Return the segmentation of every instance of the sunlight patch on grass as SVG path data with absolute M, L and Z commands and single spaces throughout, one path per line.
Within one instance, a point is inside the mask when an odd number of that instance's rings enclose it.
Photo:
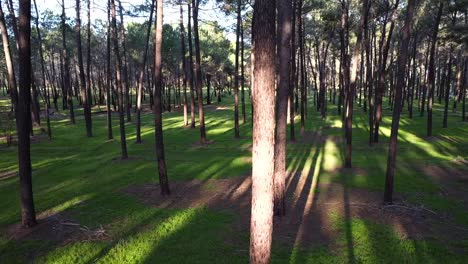
M 324 148 L 325 155 L 323 163 L 323 169 L 326 171 L 333 171 L 340 167 L 341 165 L 341 160 L 339 157 L 339 151 L 340 151 L 338 147 L 331 139 L 327 139 Z

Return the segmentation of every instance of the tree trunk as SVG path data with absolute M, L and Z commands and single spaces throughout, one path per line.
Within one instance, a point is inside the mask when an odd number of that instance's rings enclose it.
M 123 9 L 122 5 L 121 0 L 118 0 L 119 6 L 119 12 L 121 24 L 121 34 L 122 56 L 123 60 L 122 61 L 122 75 L 123 73 L 122 84 L 124 90 L 125 88 L 125 95 L 124 99 L 125 103 L 124 103 L 126 114 L 127 122 L 131 122 L 131 104 L 129 92 L 130 88 L 130 86 L 128 78 L 128 65 L 126 45 L 126 37 L 125 26 L 123 18 Z
M 257 0 L 254 5 L 254 11 L 255 23 L 252 29 L 254 38 L 253 39 L 255 62 L 254 72 L 253 95 L 254 112 L 253 117 L 253 139 L 252 162 L 252 196 L 251 219 L 250 262 L 255 264 L 266 263 L 270 263 L 273 222 L 273 198 L 274 154 L 275 132 L 275 48 L 276 41 L 275 16 L 275 1 Z
M 235 70 L 234 93 L 234 137 L 236 138 L 240 138 L 239 119 L 239 102 L 238 98 L 239 88 L 239 64 L 240 42 L 240 27 L 242 22 L 241 19 L 241 0 L 237 0 L 237 20 L 236 37 L 235 60 Z
M 428 84 L 428 103 L 427 110 L 428 114 L 427 129 L 427 136 L 430 137 L 432 136 L 433 118 L 433 100 L 434 96 L 435 78 L 435 51 L 438 33 L 439 31 L 439 25 L 442 14 L 443 6 L 445 1 L 440 1 L 438 12 L 435 22 L 433 30 L 431 44 L 429 57 Z
M 402 31 L 403 35 L 400 44 L 398 55 L 398 65 L 397 80 L 395 92 L 395 103 L 392 121 L 391 134 L 389 144 L 387 167 L 385 183 L 384 198 L 384 204 L 392 204 L 394 178 L 396 163 L 397 146 L 399 125 L 403 102 L 403 91 L 408 53 L 408 49 L 411 33 L 413 16 L 416 3 L 416 0 L 408 0 L 407 11 L 405 17 L 405 22 Z
M 30 140 L 29 133 L 31 126 L 30 102 L 31 98 L 30 90 L 31 86 L 31 41 L 30 43 L 31 31 L 30 23 L 31 17 L 31 0 L 19 0 L 19 27 L 18 31 L 19 49 L 19 87 L 17 111 L 18 157 L 19 176 L 20 182 L 21 210 L 22 225 L 29 228 L 37 225 L 33 198 L 32 181 L 32 170 L 30 154 Z
M 189 57 L 188 61 L 189 65 L 189 69 L 188 73 L 189 73 L 190 95 L 191 120 L 191 128 L 195 128 L 195 89 L 194 85 L 195 81 L 194 79 L 193 58 L 192 35 L 191 18 L 192 14 L 191 9 L 191 4 L 192 3 L 188 2 L 188 35 Z
M 8 78 L 8 84 L 10 92 L 11 102 L 12 100 L 12 106 L 15 111 L 17 105 L 18 99 L 18 93 L 16 79 L 15 72 L 13 64 L 11 52 L 9 44 L 9 40 L 8 31 L 6 27 L 4 15 L 2 8 L 2 4 L 0 0 L 0 32 L 2 39 L 3 48 L 6 66 L 7 66 Z
M 276 116 L 275 139 L 275 156 L 274 193 L 274 215 L 281 216 L 285 215 L 285 189 L 286 167 L 286 152 L 287 130 L 287 113 L 289 89 L 290 80 L 291 36 L 292 31 L 291 22 L 291 0 L 287 0 L 285 1 L 280 1 L 278 7 L 278 31 L 279 35 L 278 37 L 280 46 L 278 50 L 279 64 L 279 69 L 278 84 L 276 102 Z
M 108 0 L 108 9 L 107 16 L 108 14 L 107 21 L 108 23 L 107 27 L 107 31 L 106 64 L 106 107 L 107 117 L 106 121 L 107 125 L 108 138 L 109 140 L 113 139 L 112 121 L 111 108 L 111 97 L 112 97 L 111 93 L 112 79 L 110 62 L 111 64 L 111 9 L 111 5 L 110 0 Z
M 200 47 L 199 34 L 198 19 L 198 15 L 200 0 L 192 0 L 193 13 L 194 33 L 195 55 L 196 59 L 195 68 L 196 84 L 198 96 L 199 124 L 200 122 L 200 140 L 201 144 L 205 144 L 207 142 L 206 135 L 204 115 L 203 102 L 202 80 L 201 65 L 201 58 Z
M 42 44 L 42 38 L 41 33 L 39 27 L 39 14 L 36 3 L 36 0 L 34 0 L 34 4 L 36 13 L 35 23 L 38 36 L 39 44 L 39 51 L 41 67 L 42 83 L 43 89 L 44 87 L 44 91 L 45 101 L 44 99 L 45 107 L 45 111 L 47 126 L 47 132 L 50 140 L 52 136 L 51 131 L 50 118 L 49 114 L 50 104 L 49 94 L 48 90 L 46 86 L 46 76 L 45 71 L 44 58 Z M 0 4 L 1 6 L 1 1 Z
M 188 116 L 187 95 L 187 81 L 189 73 L 188 72 L 186 56 L 185 36 L 185 32 L 183 20 L 183 7 L 182 2 L 183 1 L 179 0 L 180 10 L 180 23 L 179 27 L 180 31 L 181 45 L 182 67 L 184 75 L 183 78 L 183 108 L 184 122 L 184 126 L 188 126 Z
M 240 26 L 241 28 L 241 34 L 240 32 L 241 38 L 241 56 L 240 60 L 241 66 L 241 100 L 242 118 L 242 123 L 245 124 L 246 122 L 246 117 L 245 98 L 245 80 L 244 61 L 244 33 L 243 26 L 242 22 Z
M 75 120 L 73 102 L 73 91 L 70 79 L 69 64 L 69 60 L 66 42 L 66 26 L 65 19 L 66 21 L 65 6 L 65 2 L 66 1 L 62 0 L 62 14 L 61 18 L 62 36 L 62 46 L 63 68 L 63 85 L 64 83 L 63 92 L 64 94 L 67 93 L 67 98 L 70 115 L 70 120 L 72 124 L 75 124 Z
M 156 32 L 155 35 L 155 83 L 154 97 L 155 103 L 154 109 L 155 127 L 155 143 L 157 160 L 158 164 L 159 180 L 161 191 L 161 195 L 165 196 L 170 194 L 165 157 L 163 138 L 162 121 L 162 108 L 161 101 L 162 79 L 162 43 L 163 21 L 163 0 L 157 0 L 156 22 L 155 27 Z
M 121 78 L 121 61 L 118 44 L 118 39 L 116 17 L 116 13 L 115 0 L 111 0 L 111 7 L 112 31 L 112 35 L 114 50 L 114 54 L 116 57 L 115 61 L 116 79 L 116 83 L 118 95 L 119 114 L 120 128 L 121 150 L 121 158 L 126 159 L 128 158 L 126 142 L 125 125 L 124 114 L 123 91 L 124 87 Z
M 80 0 L 76 0 L 76 29 L 75 27 L 76 37 L 77 53 L 78 59 L 79 75 L 79 79 L 81 93 L 81 97 L 86 127 L 87 136 L 92 138 L 92 126 L 90 106 L 88 104 L 88 94 L 86 86 L 85 74 L 84 69 L 82 49 L 81 36 L 81 29 L 80 6 Z
M 292 23 L 291 29 L 292 33 L 291 34 L 291 68 L 289 88 L 289 97 L 288 99 L 289 103 L 290 135 L 290 141 L 293 142 L 295 141 L 295 118 L 294 99 L 295 81 L 294 79 L 296 70 L 296 66 L 295 62 L 296 58 L 296 29 L 295 31 L 296 25 L 296 10 L 297 0 L 292 0 L 292 20 L 291 25 Z
M 151 5 L 149 21 L 147 31 L 144 52 L 142 58 L 143 60 L 141 64 L 140 69 L 138 84 L 137 106 L 136 135 L 136 143 L 141 143 L 141 110 L 142 106 L 141 106 L 143 87 L 144 75 L 148 53 L 149 42 L 153 18 L 153 14 L 154 10 L 155 0 L 152 0 Z

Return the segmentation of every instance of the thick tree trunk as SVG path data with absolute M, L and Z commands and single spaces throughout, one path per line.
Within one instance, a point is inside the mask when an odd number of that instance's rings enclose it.
M 252 182 L 251 236 L 250 245 L 250 262 L 255 264 L 266 263 L 270 263 L 273 222 L 273 198 L 274 154 L 275 132 L 275 48 L 276 41 L 275 16 L 275 5 L 274 1 L 260 0 L 256 0 L 254 6 L 255 23 L 253 29 L 253 40 L 255 56 L 253 95 L 254 112 L 253 117 Z
M 18 31 L 19 59 L 19 87 L 17 111 L 18 157 L 21 204 L 21 211 L 22 225 L 29 228 L 37 225 L 33 198 L 32 181 L 32 170 L 30 154 L 30 141 L 29 132 L 31 128 L 30 102 L 31 98 L 30 90 L 31 86 L 31 43 L 30 39 L 31 35 L 31 29 L 30 25 L 31 15 L 31 0 L 19 0 L 19 27 Z
M 163 0 L 157 0 L 156 22 L 155 27 L 156 32 L 155 37 L 155 85 L 154 97 L 155 103 L 154 109 L 155 127 L 155 143 L 157 160 L 158 164 L 159 180 L 161 191 L 161 195 L 165 196 L 170 194 L 165 157 L 163 138 L 162 121 L 162 108 L 161 101 L 162 79 L 162 43 L 163 21 Z
M 287 130 L 287 111 L 290 79 L 291 37 L 292 32 L 291 21 L 291 0 L 287 0 L 279 2 L 278 9 L 278 25 L 279 41 L 280 47 L 278 48 L 279 66 L 278 86 L 277 90 L 276 105 L 275 149 L 275 156 L 274 193 L 274 215 L 281 216 L 285 215 L 285 189 L 286 167 L 286 152 Z
M 118 95 L 119 114 L 120 128 L 121 150 L 121 158 L 126 159 L 128 158 L 126 142 L 125 126 L 124 113 L 124 105 L 123 100 L 124 102 L 123 89 L 124 89 L 121 77 L 121 61 L 118 44 L 118 39 L 116 17 L 116 13 L 115 0 L 111 0 L 111 8 L 112 30 L 112 35 L 114 50 L 114 54 L 116 57 L 115 61 L 116 79 L 116 83 Z
M 398 67 L 396 88 L 395 95 L 395 103 L 392 121 L 391 133 L 389 145 L 387 166 L 384 195 L 384 204 L 392 204 L 394 178 L 396 163 L 397 148 L 398 134 L 400 118 L 403 105 L 403 91 L 408 53 L 408 49 L 411 33 L 413 16 L 416 3 L 417 0 L 408 0 L 407 11 L 405 17 L 405 22 L 402 31 L 403 35 L 400 44 L 398 55 Z

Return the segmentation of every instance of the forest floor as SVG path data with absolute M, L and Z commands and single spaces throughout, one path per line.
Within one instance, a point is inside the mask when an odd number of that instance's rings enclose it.
M 78 109 L 77 125 L 70 125 L 65 112 L 61 111 L 52 122 L 53 140 L 49 141 L 38 129 L 32 141 L 33 185 L 39 225 L 30 231 L 19 226 L 19 205 L 16 154 L 16 146 L 0 145 L 0 263 L 244 263 L 248 262 L 250 206 L 251 132 L 250 111 L 247 124 L 241 125 L 241 139 L 234 139 L 232 100 L 226 96 L 221 105 L 206 106 L 208 145 L 199 145 L 199 129 L 183 128 L 181 112 L 164 113 L 164 131 L 169 180 L 172 193 L 168 199 L 159 195 L 154 148 L 154 134 L 151 111 L 143 115 L 142 144 L 135 144 L 134 122 L 126 122 L 129 160 L 120 160 L 119 128 L 116 116 L 113 129 L 115 140 L 108 140 L 104 116 L 96 107 L 93 122 L 94 137 L 86 139 L 83 119 Z M 341 121 L 334 106 L 330 103 L 329 116 L 323 121 L 311 107 L 304 134 L 297 133 L 297 142 L 288 144 L 287 155 L 288 171 L 286 204 L 287 212 L 285 217 L 274 217 L 273 263 L 383 263 L 408 262 L 413 263 L 436 262 L 463 263 L 468 257 L 468 123 L 462 123 L 459 113 L 449 113 L 449 129 L 441 129 L 442 113 L 440 105 L 436 105 L 433 138 L 425 138 L 425 118 L 417 115 L 411 120 L 404 111 L 400 129 L 394 205 L 383 206 L 382 201 L 390 120 L 390 109 L 385 109 L 380 143 L 371 147 L 367 145 L 368 131 L 366 114 L 357 105 L 353 133 L 353 169 L 342 169 L 343 153 Z

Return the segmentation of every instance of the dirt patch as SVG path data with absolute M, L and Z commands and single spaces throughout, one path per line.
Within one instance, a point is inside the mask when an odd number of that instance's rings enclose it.
M 432 165 L 427 165 L 420 168 L 423 173 L 431 178 L 434 182 L 438 184 L 440 192 L 438 193 L 441 195 L 455 200 L 462 201 L 466 209 L 468 210 L 468 169 L 463 169 L 459 167 L 455 166 L 451 167 L 444 167 Z
M 211 140 L 206 141 L 208 142 L 202 143 L 199 141 L 192 143 L 192 147 L 195 148 L 204 148 L 215 143 L 215 141 Z
M 37 217 L 38 224 L 32 228 L 24 228 L 19 222 L 8 227 L 5 231 L 7 238 L 11 240 L 34 240 L 51 241 L 56 242 L 60 245 L 64 245 L 71 242 L 82 241 L 95 241 L 108 240 L 109 238 L 104 228 L 100 227 L 96 229 L 91 229 L 71 219 L 70 217 L 63 213 L 51 213 L 46 211 L 46 212 L 39 214 Z
M 338 234 L 330 215 L 338 214 L 348 220 L 352 218 L 366 219 L 392 227 L 402 237 L 415 239 L 436 237 L 440 239 L 450 239 L 466 237 L 466 233 L 448 225 L 443 228 L 438 228 L 439 224 L 445 225 L 437 214 L 422 207 L 418 207 L 404 203 L 400 196 L 396 194 L 394 206 L 381 206 L 382 196 L 381 192 L 373 192 L 365 189 L 349 188 L 337 183 L 321 183 L 311 177 L 301 177 L 300 172 L 288 177 L 286 200 L 287 215 L 283 217 L 275 217 L 274 224 L 274 239 L 281 244 L 304 246 L 319 245 L 328 247 L 333 250 L 333 241 L 337 238 Z M 216 210 L 225 210 L 233 212 L 237 216 L 232 233 L 248 232 L 250 225 L 251 193 L 251 177 L 239 177 L 228 179 L 203 181 L 197 180 L 171 182 L 171 188 L 173 192 L 170 197 L 164 198 L 160 195 L 160 189 L 158 184 L 151 184 L 130 186 L 122 190 L 125 194 L 133 197 L 146 204 L 161 208 L 188 208 L 204 206 Z M 226 241 L 235 243 L 231 238 L 227 237 Z

